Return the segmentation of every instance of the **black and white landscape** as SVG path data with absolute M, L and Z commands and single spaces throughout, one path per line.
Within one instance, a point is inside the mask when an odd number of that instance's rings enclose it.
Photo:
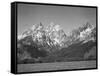
M 84 8 L 74 7 L 78 10 L 73 10 L 73 8 L 69 7 L 68 8 L 64 8 L 66 15 L 65 16 L 64 12 L 61 14 L 62 9 L 58 8 L 59 6 L 57 7 L 51 6 L 45 9 L 42 8 L 47 6 L 42 6 L 41 4 L 41 7 L 32 6 L 19 5 L 19 10 L 18 15 L 19 13 L 18 19 L 19 19 L 17 43 L 17 58 L 18 68 L 18 72 L 23 72 L 42 71 L 56 70 L 69 69 L 73 69 L 92 68 L 96 68 L 97 50 L 97 45 L 96 21 L 96 12 L 94 8 Z M 41 13 L 41 16 L 33 16 L 34 17 L 30 16 L 33 15 L 30 13 L 35 11 L 35 10 Z M 34 20 L 36 19 L 36 20 L 40 17 L 40 20 L 36 21 L 37 23 L 32 23 L 32 21 L 35 22 Z M 52 11 L 48 15 L 47 9 Z M 52 21 L 49 25 L 48 23 L 52 18 Z M 44 10 L 44 12 L 38 9 L 40 8 Z M 59 15 L 61 19 L 57 19 L 56 17 L 59 17 Z M 69 13 L 66 12 L 69 11 L 73 11 Z M 70 24 L 74 24 L 75 22 L 75 26 Z M 57 11 L 55 14 L 55 9 Z M 36 14 L 34 15 L 40 15 L 38 14 L 34 13 Z M 64 13 L 65 17 L 65 19 L 63 15 Z M 73 17 L 72 15 L 77 15 Z M 23 7 L 28 7 L 28 9 L 26 8 Z M 30 11 L 26 11 L 30 9 Z M 43 19 L 41 18 L 42 16 L 43 18 Z M 44 18 L 45 16 L 46 18 L 46 19 Z M 21 20 L 22 22 L 19 21 Z M 50 20 L 49 19 L 50 16 Z M 54 19 L 54 23 L 53 21 Z M 57 22 L 58 20 L 58 24 Z M 28 26 L 29 24 L 29 28 Z
M 81 27 L 80 27 L 76 29 L 72 30 L 73 31 L 69 33 L 71 34 L 66 35 L 62 28 L 61 30 L 59 25 L 57 25 L 51 24 L 45 28 L 44 27 L 42 24 L 42 23 L 34 25 L 33 26 L 33 27 L 29 29 L 22 33 L 22 35 L 18 36 L 18 63 L 39 63 L 56 62 L 60 62 L 71 61 L 88 60 L 95 60 L 96 58 L 96 27 L 88 23 L 87 23 Z

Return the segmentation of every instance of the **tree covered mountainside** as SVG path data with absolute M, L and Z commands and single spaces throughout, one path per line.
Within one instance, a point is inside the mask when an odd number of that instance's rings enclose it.
M 87 22 L 87 23 L 82 26 L 77 28 L 78 29 L 74 29 L 68 34 L 66 34 L 60 26 L 61 25 L 56 25 L 52 23 L 46 27 L 44 27 L 42 23 L 34 25 L 30 28 L 29 29 L 24 31 L 21 35 L 18 36 L 17 43 L 17 62 L 20 63 L 39 63 L 56 62 L 72 61 L 87 60 L 92 60 L 96 59 L 96 49 L 97 45 L 96 34 L 96 27 Z

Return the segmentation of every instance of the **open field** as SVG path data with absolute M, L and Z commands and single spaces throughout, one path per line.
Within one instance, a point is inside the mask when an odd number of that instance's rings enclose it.
M 18 64 L 18 66 L 16 67 L 18 67 L 17 71 L 20 73 L 21 72 L 31 72 L 40 71 L 44 71 L 57 70 L 61 70 L 68 69 L 66 70 L 74 69 L 78 69 L 91 68 L 96 68 L 96 61 L 94 60 L 92 61 L 80 61 L 66 62 L 62 62 L 48 63 L 43 63 L 29 64 Z

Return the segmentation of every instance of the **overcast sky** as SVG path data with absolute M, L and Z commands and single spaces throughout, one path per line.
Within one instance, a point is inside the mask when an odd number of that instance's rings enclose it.
M 32 27 L 33 24 L 39 24 L 41 21 L 43 25 L 46 26 L 50 24 L 52 21 L 55 24 L 59 24 L 63 29 L 65 32 L 66 34 L 68 31 L 72 31 L 71 30 L 83 25 L 84 24 L 87 22 L 89 22 L 93 25 L 96 25 L 96 10 L 95 8 L 91 8 L 77 7 L 71 7 L 65 6 L 67 7 L 61 6 L 63 7 L 59 6 L 51 6 L 47 5 L 49 6 L 43 5 L 36 5 L 30 4 L 32 5 L 28 4 L 18 4 L 18 35 L 20 35 L 24 30 L 29 28 Z

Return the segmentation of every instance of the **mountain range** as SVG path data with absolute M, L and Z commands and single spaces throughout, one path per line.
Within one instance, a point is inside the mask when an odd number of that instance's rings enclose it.
M 62 29 L 60 25 L 54 24 L 52 23 L 46 27 L 47 26 L 44 26 L 40 21 L 40 24 L 36 24 L 34 25 L 30 28 L 26 30 L 20 35 L 19 35 L 17 40 L 18 56 L 18 60 L 19 62 L 28 61 L 26 62 L 34 61 L 32 62 L 38 61 L 47 62 L 45 61 L 49 62 L 48 59 L 50 60 L 49 57 L 50 59 L 51 57 L 51 62 L 56 60 L 56 61 L 60 59 L 60 61 L 64 61 L 65 59 L 65 61 L 78 59 L 79 57 L 79 61 L 81 59 L 85 60 L 83 59 L 89 59 L 89 57 L 93 56 L 94 59 L 96 55 L 96 54 L 95 55 L 93 54 L 95 50 L 95 53 L 96 53 L 96 27 L 93 25 L 92 25 L 88 22 L 82 26 L 78 27 L 77 29 L 73 29 L 69 34 L 66 34 L 63 29 Z M 95 48 L 92 53 L 88 50 L 92 50 L 90 49 Z

